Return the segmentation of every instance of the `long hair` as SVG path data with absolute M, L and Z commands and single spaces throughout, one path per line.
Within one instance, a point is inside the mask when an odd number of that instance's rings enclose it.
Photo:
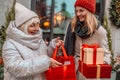
M 98 21 L 94 14 L 90 12 L 87 10 L 86 9 L 87 13 L 86 18 L 84 22 L 84 27 L 88 27 L 88 33 L 86 34 L 91 34 L 92 36 L 92 32 L 93 33 L 96 28 L 97 30 L 98 25 Z M 76 23 L 78 19 L 77 16 L 75 16 L 72 18 L 71 25 L 72 32 L 74 32 L 75 26 L 76 28 Z

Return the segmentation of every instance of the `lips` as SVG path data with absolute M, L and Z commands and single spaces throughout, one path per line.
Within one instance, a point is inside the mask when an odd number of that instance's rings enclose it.
M 86 16 L 78 16 L 78 17 L 80 21 L 84 21 L 85 17 Z
M 30 33 L 32 34 L 37 34 L 39 30 L 37 30 L 32 32 Z

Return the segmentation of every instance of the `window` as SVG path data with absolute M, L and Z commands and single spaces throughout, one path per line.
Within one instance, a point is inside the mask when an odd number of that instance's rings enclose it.
M 98 17 L 98 18 L 101 22 L 102 23 L 103 23 L 103 19 L 105 7 L 105 1 L 107 0 L 96 0 L 96 14 Z

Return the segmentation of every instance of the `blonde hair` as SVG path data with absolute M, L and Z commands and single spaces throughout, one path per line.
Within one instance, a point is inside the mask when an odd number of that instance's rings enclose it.
M 94 14 L 90 12 L 87 10 L 86 9 L 87 13 L 86 18 L 84 25 L 86 27 L 88 27 L 88 33 L 86 34 L 91 34 L 92 36 L 92 32 L 93 33 L 96 28 L 97 30 L 98 25 L 98 21 Z M 71 22 L 72 33 L 73 31 L 74 33 L 75 26 L 76 28 L 76 23 L 78 19 L 77 20 L 77 16 L 74 16 Z

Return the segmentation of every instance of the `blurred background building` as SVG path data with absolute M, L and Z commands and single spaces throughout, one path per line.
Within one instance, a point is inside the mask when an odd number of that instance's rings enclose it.
M 40 26 L 43 30 L 43 36 L 44 40 L 48 40 L 49 41 L 51 36 L 50 35 L 51 29 L 50 31 L 51 24 L 50 26 L 50 21 L 51 17 L 55 17 L 53 18 L 54 20 L 53 29 L 52 34 L 53 32 L 53 37 L 55 37 L 60 36 L 62 40 L 64 37 L 65 31 L 67 26 L 71 19 L 74 15 L 74 4 L 75 0 L 55 0 L 55 1 L 52 5 L 52 0 L 17 0 L 17 2 L 19 2 L 28 8 L 34 11 L 38 14 L 41 21 L 41 26 Z M 96 9 L 96 15 L 99 20 L 100 20 L 101 24 L 102 24 L 104 20 L 103 19 L 105 14 L 107 14 L 108 21 L 109 19 L 109 13 L 110 1 L 112 0 L 95 0 L 97 1 L 96 4 L 97 2 Z M 109 27 L 111 27 L 112 39 L 112 44 L 114 53 L 120 53 L 119 44 L 120 46 L 120 38 L 119 33 L 120 35 L 120 29 L 115 28 L 113 24 L 112 26 L 110 20 L 109 23 Z M 4 25 L 5 17 L 5 12 L 7 9 L 8 8 L 12 5 L 12 1 L 14 0 L 0 0 L 0 26 L 3 25 Z M 54 5 L 54 16 L 51 16 L 51 6 Z
M 16 1 L 21 3 L 30 9 L 34 11 L 38 14 L 41 21 L 40 24 L 41 22 L 41 27 L 43 30 L 43 37 L 44 39 L 48 39 L 49 41 L 50 35 L 50 20 L 52 16 L 51 15 L 51 5 L 53 5 L 55 6 L 54 15 L 54 19 L 53 30 L 52 34 L 53 32 L 53 37 L 60 36 L 62 40 L 63 38 L 65 33 L 66 27 L 67 27 L 69 22 L 74 15 L 74 2 L 76 1 L 72 0 L 71 1 L 69 0 L 54 0 L 56 1 L 52 4 L 52 0 L 18 0 Z M 3 20 L 0 20 L 0 23 L 1 25 L 4 24 L 5 18 L 5 10 L 6 12 L 8 6 L 8 9 L 11 5 L 13 0 L 0 0 L 1 1 L 0 4 L 0 15 L 1 13 L 0 18 Z M 96 14 L 101 22 L 103 21 L 104 10 L 105 4 L 104 6 L 105 0 L 97 0 L 97 9 Z
M 49 42 L 50 39 L 55 37 L 60 36 L 62 40 L 63 39 L 64 39 L 65 32 L 68 25 L 71 19 L 75 14 L 74 13 L 74 4 L 75 0 L 17 0 L 15 1 L 19 2 L 28 8 L 36 12 L 38 15 L 41 21 L 39 22 L 41 23 L 40 27 L 42 28 L 43 32 L 43 38 L 44 40 Z M 112 24 L 112 22 L 110 20 L 110 11 L 111 1 L 113 1 L 112 5 L 115 1 L 119 2 L 118 3 L 118 5 L 115 5 L 119 7 L 116 11 L 119 11 L 120 9 L 120 1 L 118 0 L 100 0 L 96 0 L 96 12 L 95 14 L 98 19 L 101 23 L 103 26 L 104 20 L 104 16 L 106 15 L 108 22 L 108 26 L 112 35 L 112 47 L 114 55 L 120 54 L 120 48 L 119 50 L 120 44 L 120 35 L 119 37 L 120 32 L 120 28 L 116 28 L 116 26 Z M 12 4 L 13 2 L 13 0 L 0 0 L 0 30 L 3 25 L 4 27 L 5 17 L 5 13 Z M 51 37 L 51 32 L 54 35 L 52 36 Z M 114 79 L 116 78 L 112 79 L 110 80 L 116 80 Z M 53 22 L 51 20 L 52 18 Z M 115 12 L 114 10 L 113 13 Z M 119 22 L 120 24 L 120 19 Z M 114 7 L 113 5 L 112 7 Z M 117 14 L 116 16 L 118 16 Z M 115 22 L 117 22 L 116 20 Z M 1 44 L 0 46 L 1 48 Z M 120 80 L 119 78 L 118 80 Z

